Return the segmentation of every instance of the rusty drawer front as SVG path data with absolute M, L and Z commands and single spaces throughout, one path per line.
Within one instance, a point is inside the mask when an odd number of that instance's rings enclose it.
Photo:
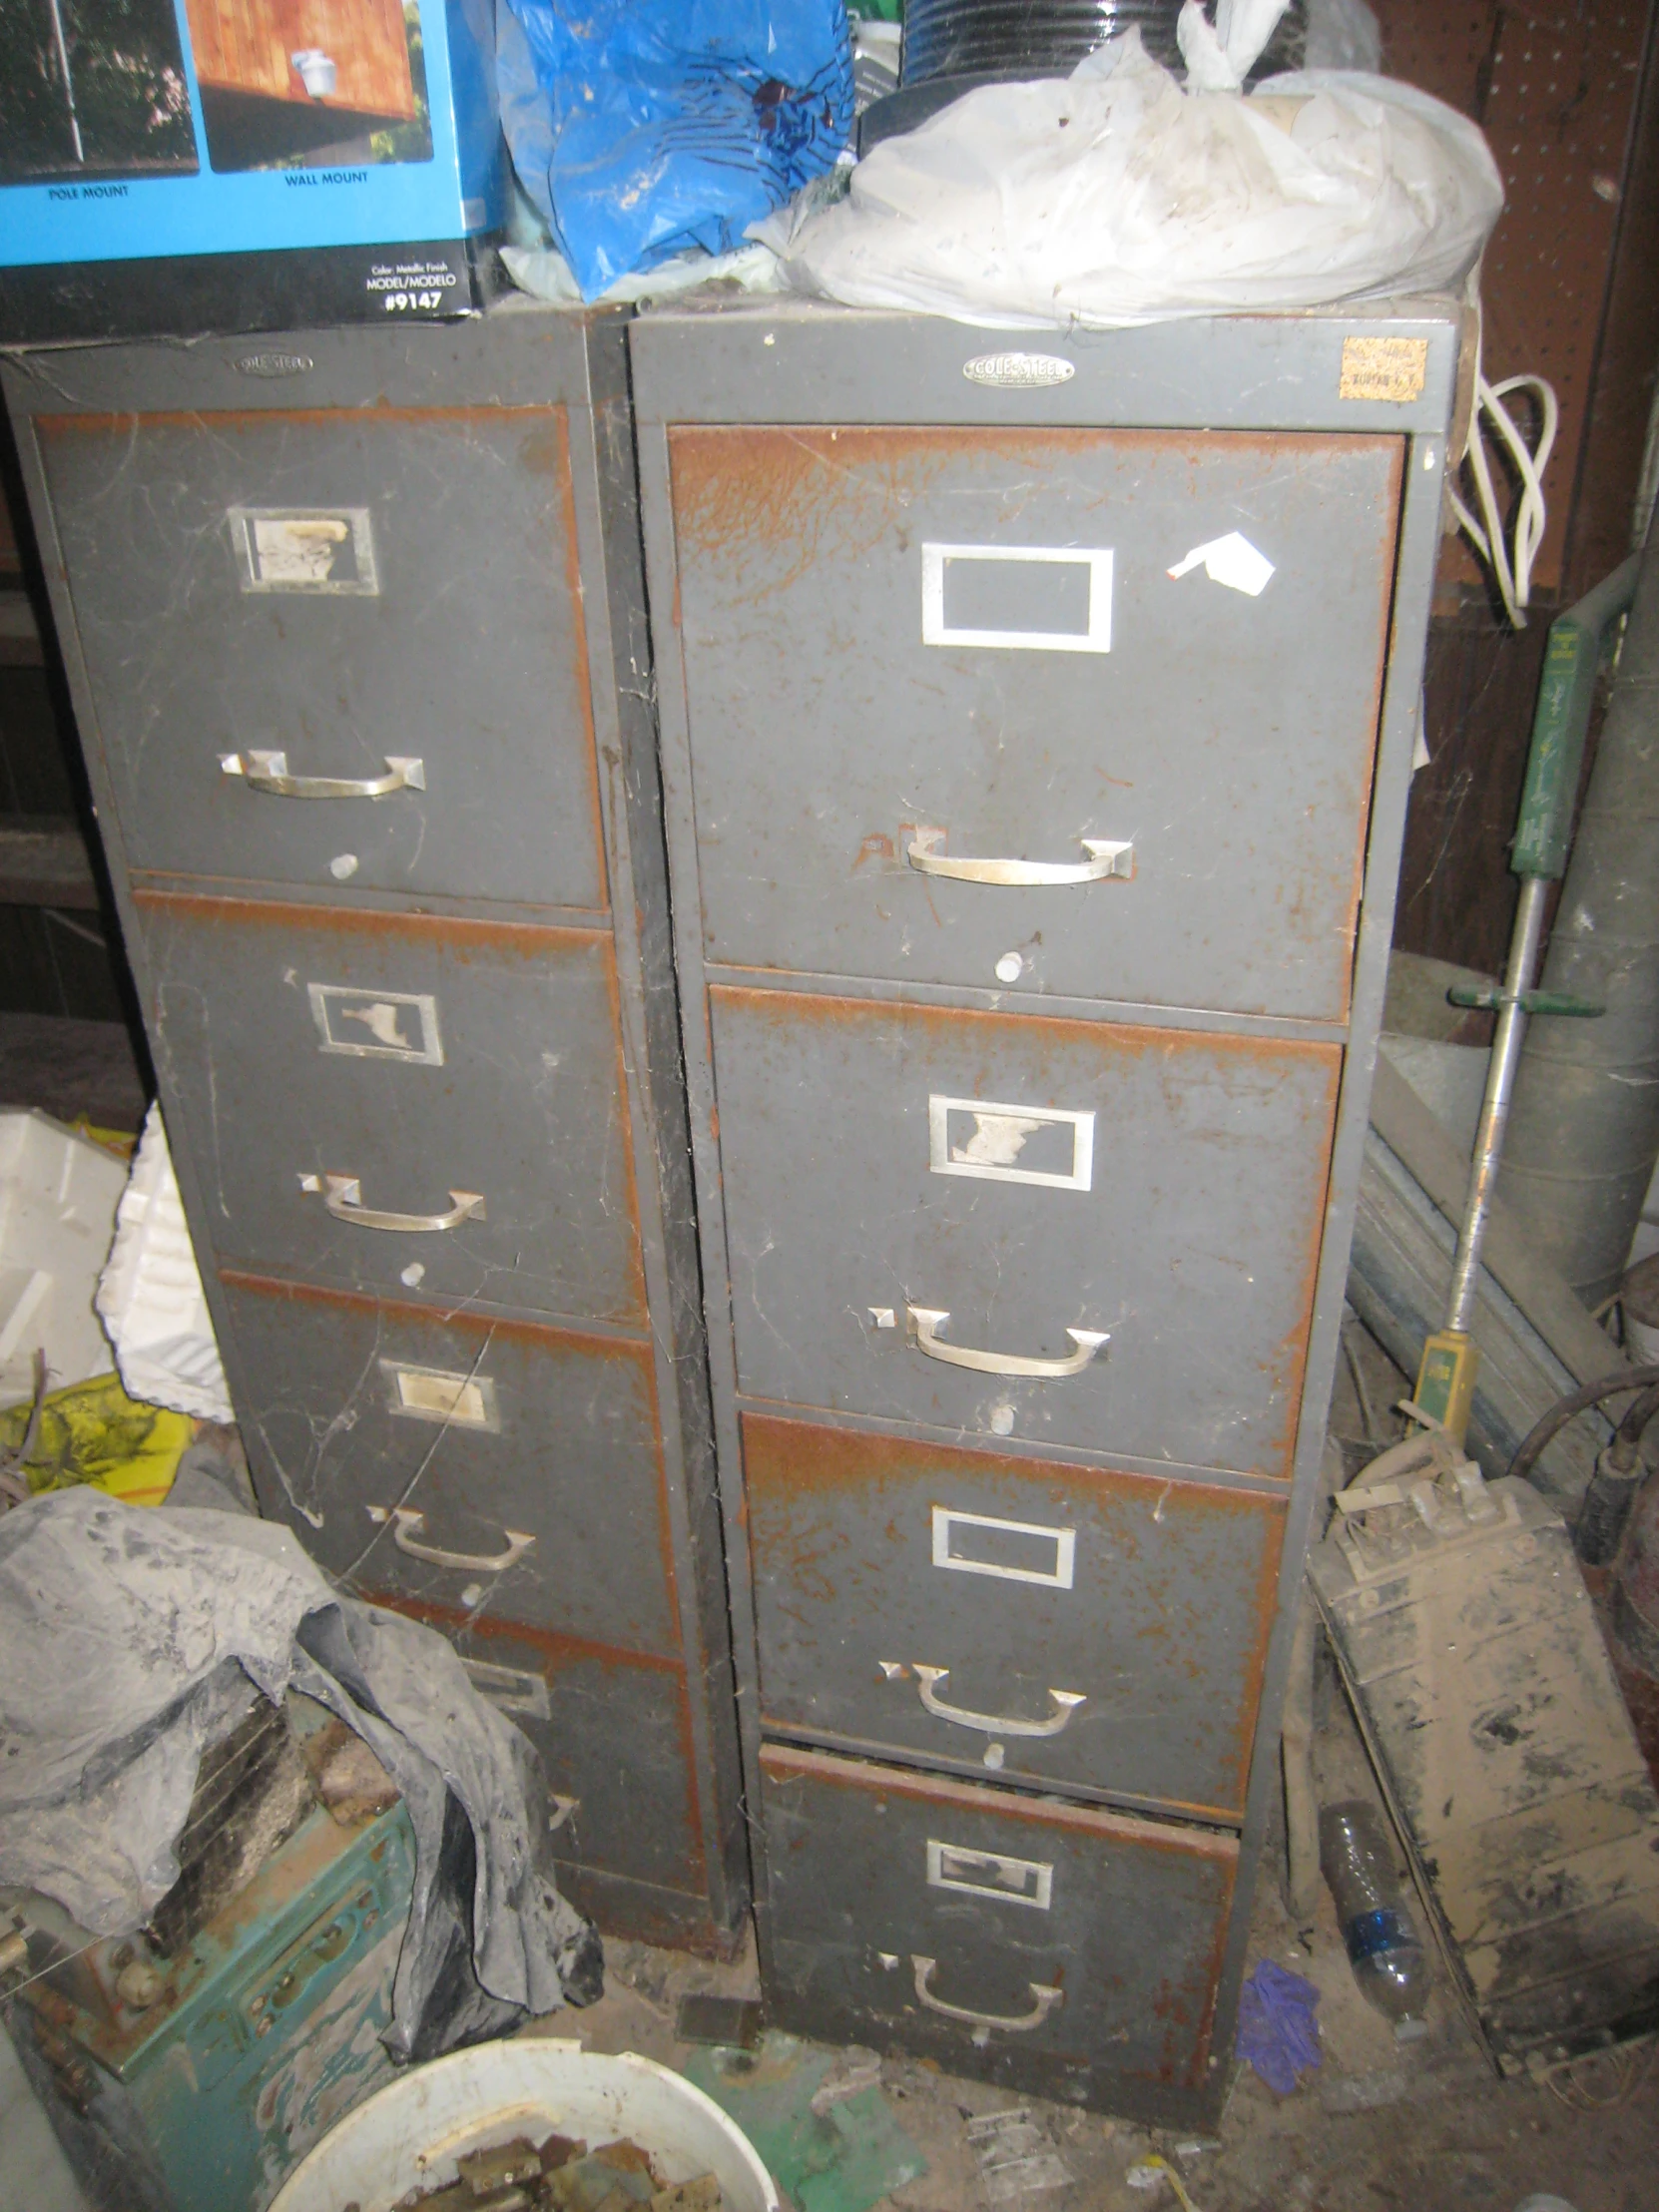
M 748 1414 L 744 1416 L 744 1466 L 758 1615 L 763 1727 L 860 1742 L 872 1751 L 982 1764 L 1011 1782 L 1080 1786 L 1214 1820 L 1241 1820 L 1286 1511 L 1281 1497 L 1201 1483 L 1060 1466 Z M 1046 1736 L 1016 1734 L 1019 1723 L 1054 1729 Z
M 1152 2093 L 1203 2088 L 1238 1849 L 1234 1838 L 773 1744 L 762 1752 L 773 1970 L 768 1996 L 788 2023 L 822 2035 L 910 2048 L 957 2072 L 1027 2083 L 1059 2098 L 1099 2100 L 1104 2076 Z
M 157 998 L 150 1018 L 156 1054 L 170 1072 L 184 1125 L 174 1141 L 195 1163 L 219 1260 L 354 1291 L 511 1305 L 585 1321 L 643 1322 L 644 1301 L 610 935 L 238 901 L 148 896 L 139 901 Z M 474 1197 L 485 1210 L 446 1229 L 390 1230 L 335 1216 L 326 1201 L 350 1202 L 328 1179 L 353 1181 L 359 1206 L 419 1221 L 443 1218 Z
M 682 1668 L 513 1624 L 402 1600 L 390 1601 L 450 1636 L 479 1689 L 523 1730 L 540 1755 L 550 1791 L 558 1798 L 555 1856 L 564 1865 L 584 1873 L 609 1875 L 694 1897 L 705 1896 L 707 1885 L 686 1683 Z
M 752 1397 L 1201 1466 L 1289 1476 L 1322 1222 L 1341 1050 L 1325 1045 L 718 988 L 711 993 L 728 1243 L 741 1388 Z M 1078 1357 L 1069 1329 L 1110 1337 L 1079 1374 L 1026 1381 L 966 1371 L 921 1354 L 907 1310 L 949 1314 L 933 1331 L 942 1345 L 1023 1357 Z
M 355 1586 L 512 1619 L 638 1651 L 677 1655 L 679 1631 L 650 1347 L 349 1298 L 230 1273 L 221 1278 L 232 1319 L 237 1407 L 267 1513 L 284 1519 L 318 1563 Z
M 1341 1019 L 1347 1000 L 1391 585 L 1402 441 L 1385 437 L 792 426 L 671 430 L 678 623 L 689 720 L 706 958 L 719 963 L 995 988 L 1012 954 L 1015 990 Z M 924 876 L 905 859 L 918 828 L 941 831 L 947 855 L 1080 865 L 1086 838 L 1133 844 L 1133 878 L 1031 887 Z M 1213 582 L 1202 563 L 1177 580 L 1167 572 L 1194 550 L 1239 532 L 1275 566 L 1258 595 Z
M 599 909 L 607 902 L 576 546 L 568 423 L 563 408 L 380 408 L 311 411 L 45 417 L 37 424 L 78 631 L 131 867 L 193 875 L 301 884 L 457 894 Z M 221 762 L 279 751 L 292 777 L 376 779 L 390 757 L 419 759 L 424 785 L 378 798 L 286 798 L 262 794 Z

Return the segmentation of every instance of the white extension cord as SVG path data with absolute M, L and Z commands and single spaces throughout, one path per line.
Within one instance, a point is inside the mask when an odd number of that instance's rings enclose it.
M 1539 374 L 1519 374 L 1489 385 L 1484 378 L 1476 352 L 1475 393 L 1466 457 L 1480 511 L 1478 519 L 1459 494 L 1454 478 L 1448 479 L 1448 494 L 1458 521 L 1493 573 L 1506 614 L 1515 629 L 1523 628 L 1530 592 L 1532 566 L 1544 534 L 1547 515 L 1541 480 L 1556 436 L 1559 410 L 1553 387 Z M 1487 420 L 1510 457 L 1522 485 L 1512 524 L 1512 549 L 1499 511 L 1486 439 Z M 1537 393 L 1541 410 L 1541 427 L 1536 447 L 1529 447 L 1503 400 L 1522 388 Z

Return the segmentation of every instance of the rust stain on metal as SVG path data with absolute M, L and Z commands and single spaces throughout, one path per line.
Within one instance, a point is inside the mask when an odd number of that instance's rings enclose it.
M 802 1780 L 986 1815 L 1002 1821 L 1070 1832 L 1125 1846 L 1236 1868 L 1239 1853 L 1238 1838 L 1222 1831 L 1167 1826 L 1129 1814 L 1047 1798 L 1029 1798 L 957 1780 L 770 1742 L 763 1746 L 759 1761 L 765 1777 L 778 1784 Z
M 710 985 L 709 999 L 738 1009 L 772 1028 L 878 1022 L 942 1037 L 977 1032 L 987 1036 L 997 1031 L 1050 1041 L 1057 1047 L 1091 1046 L 1098 1051 L 1129 1058 L 1155 1053 L 1171 1059 L 1177 1052 L 1202 1049 L 1230 1061 L 1266 1065 L 1301 1062 L 1326 1065 L 1329 1112 L 1334 1116 L 1343 1047 L 1333 1039 L 1267 1038 L 1239 1033 L 1084 1020 L 1067 1017 L 961 1008 L 934 1008 L 901 1001 L 879 1001 L 723 984 Z
M 407 939 L 414 943 L 451 945 L 462 960 L 488 947 L 531 962 L 549 952 L 596 948 L 610 958 L 611 939 L 609 929 L 494 921 L 365 908 L 317 908 L 281 901 L 210 896 L 182 892 L 145 890 L 135 893 L 135 905 L 147 915 L 195 926 L 258 926 L 372 938 Z
M 1194 1539 L 1230 1522 L 1229 1552 L 1255 1559 L 1249 1586 L 1250 1628 L 1229 1679 L 1230 1710 L 1213 1709 L 1218 1794 L 1204 1801 L 1168 1799 L 1196 1819 L 1240 1819 L 1274 1620 L 1287 1505 L 1285 1493 L 1241 1488 L 1187 1476 L 1164 1477 L 1102 1465 L 1089 1467 L 847 1430 L 746 1410 L 742 1416 L 745 1517 L 753 1504 L 751 1535 L 758 1573 L 786 1618 L 796 1596 L 825 1605 L 848 1594 L 837 1579 L 854 1575 L 853 1539 L 825 1509 L 839 1498 L 858 1504 L 893 1548 L 923 1540 L 917 1516 L 947 1502 L 935 1488 L 954 1474 L 974 1483 L 977 1498 L 986 1484 L 1006 1485 L 1008 1494 L 983 1507 L 1019 1518 L 1085 1514 L 1121 1569 L 1134 1574 L 1161 1616 L 1137 1632 L 1139 1639 L 1162 1648 L 1196 1682 L 1204 1677 L 1204 1663 L 1185 1651 L 1201 1594 L 1188 1593 L 1179 1563 Z M 1147 1518 L 1169 1532 L 1156 1561 L 1146 1557 Z M 773 1716 L 776 1725 L 794 1728 L 797 1721 Z
M 362 1316 L 458 1335 L 480 1346 L 487 1342 L 505 1342 L 550 1352 L 573 1350 L 585 1355 L 628 1361 L 638 1369 L 656 1422 L 655 1378 L 651 1345 L 636 1340 L 456 1310 L 435 1305 L 421 1306 L 388 1298 L 332 1289 L 324 1290 L 228 1266 L 218 1269 L 219 1279 L 226 1287 L 290 1304 L 353 1312 Z
M 401 1591 L 364 1588 L 360 1593 L 363 1601 L 432 1626 L 451 1639 L 463 1635 L 474 1639 L 508 1641 L 534 1651 L 544 1660 L 549 1680 L 562 1668 L 586 1661 L 610 1670 L 647 1671 L 685 1679 L 685 1667 L 680 1657 L 618 1647 L 425 1599 Z
M 574 477 L 571 459 L 568 410 L 562 403 L 552 410 L 555 421 L 555 480 L 563 518 L 565 578 L 572 615 L 575 675 L 582 722 L 582 758 L 599 878 L 609 898 L 609 878 L 598 774 L 597 745 L 590 681 L 588 646 L 578 537 Z M 526 450 L 532 441 L 525 439 Z
M 907 524 L 909 510 L 958 459 L 1001 462 L 1028 473 L 1033 487 L 1087 456 L 1108 452 L 1131 464 L 1176 452 L 1196 468 L 1202 459 L 1254 457 L 1266 468 L 1400 441 L 1314 433 L 1178 432 L 1163 430 L 1038 429 L 674 425 L 668 435 L 677 540 L 683 553 L 714 555 L 766 551 L 771 566 L 753 582 L 756 598 L 791 588 L 831 545 L 840 559 L 855 558 Z M 1113 494 L 1079 498 L 1081 509 L 1109 503 Z M 1017 515 L 1017 504 L 1004 503 L 1004 516 Z

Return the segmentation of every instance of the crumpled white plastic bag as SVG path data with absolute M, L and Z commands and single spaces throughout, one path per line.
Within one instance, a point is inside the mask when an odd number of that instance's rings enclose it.
M 937 312 L 992 326 L 1111 326 L 1206 313 L 1306 307 L 1380 294 L 1451 288 L 1470 269 L 1502 208 L 1502 185 L 1486 142 L 1474 124 L 1415 88 L 1363 72 L 1311 71 L 1272 78 L 1248 98 L 1233 92 L 1185 93 L 1130 32 L 1081 64 L 1069 79 L 980 87 L 912 133 L 879 143 L 854 171 L 847 199 L 793 226 L 782 215 L 751 232 L 782 253 L 789 285 L 851 304 Z

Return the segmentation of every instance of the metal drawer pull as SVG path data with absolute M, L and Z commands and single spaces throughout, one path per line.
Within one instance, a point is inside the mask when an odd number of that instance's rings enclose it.
M 351 779 L 289 775 L 285 751 L 250 750 L 246 757 L 237 753 L 221 757 L 222 773 L 245 778 L 250 788 L 267 794 L 302 800 L 379 799 L 404 789 L 425 790 L 425 773 L 422 758 L 385 756 L 386 775 L 374 778 Z
M 949 1312 L 909 1307 L 905 1310 L 913 1327 L 916 1347 L 925 1356 L 953 1366 L 1001 1377 L 1037 1379 L 1059 1379 L 1079 1374 L 1091 1364 L 1099 1350 L 1109 1341 L 1108 1334 L 1067 1328 L 1066 1333 L 1078 1348 L 1072 1356 L 1056 1359 L 999 1354 L 942 1343 L 939 1333 L 949 1322 Z
M 416 1533 L 425 1527 L 425 1513 L 405 1507 L 386 1508 L 370 1504 L 366 1509 L 370 1520 L 381 1526 L 391 1523 L 394 1544 L 403 1553 L 421 1562 L 461 1572 L 492 1574 L 502 1572 L 516 1564 L 535 1543 L 535 1535 L 506 1529 L 507 1547 L 496 1555 L 473 1555 L 451 1551 L 416 1541 Z
M 965 881 L 1011 886 L 1083 884 L 1111 877 L 1130 878 L 1134 875 L 1134 843 L 1086 838 L 1079 840 L 1090 858 L 1078 863 L 1032 861 L 995 857 L 949 856 L 939 849 L 943 831 L 919 831 L 904 852 L 910 866 L 925 874 Z
M 426 1233 L 452 1230 L 470 1219 L 485 1219 L 485 1201 L 482 1195 L 450 1190 L 452 1205 L 447 1213 L 431 1215 L 404 1214 L 367 1208 L 361 1204 L 360 1184 L 357 1178 L 331 1174 L 320 1177 L 302 1173 L 299 1178 L 301 1190 L 312 1194 L 321 1190 L 326 1208 L 334 1218 L 361 1227 L 399 1233 Z
M 1088 1701 L 1085 1694 L 1049 1689 L 1047 1693 L 1057 1710 L 1055 1715 L 1044 1721 L 1030 1721 L 983 1714 L 950 1705 L 936 1695 L 936 1686 L 948 1679 L 949 1669 L 912 1663 L 921 1703 L 930 1714 L 963 1727 L 998 1736 L 1033 1738 L 1055 1737 L 1065 1730 L 1077 1708 Z M 890 1676 L 903 1673 L 903 1668 L 881 1661 L 882 1670 Z
M 945 2017 L 981 2030 L 1000 2030 L 1008 2032 L 1027 2032 L 1041 2027 L 1052 2010 L 1063 2002 L 1064 1992 L 1058 1986 L 1027 1983 L 1036 2004 L 1031 2012 L 1022 2016 L 995 2015 L 949 2004 L 931 1994 L 930 1982 L 937 1965 L 933 1958 L 911 1953 L 916 1998 L 925 2008 Z

